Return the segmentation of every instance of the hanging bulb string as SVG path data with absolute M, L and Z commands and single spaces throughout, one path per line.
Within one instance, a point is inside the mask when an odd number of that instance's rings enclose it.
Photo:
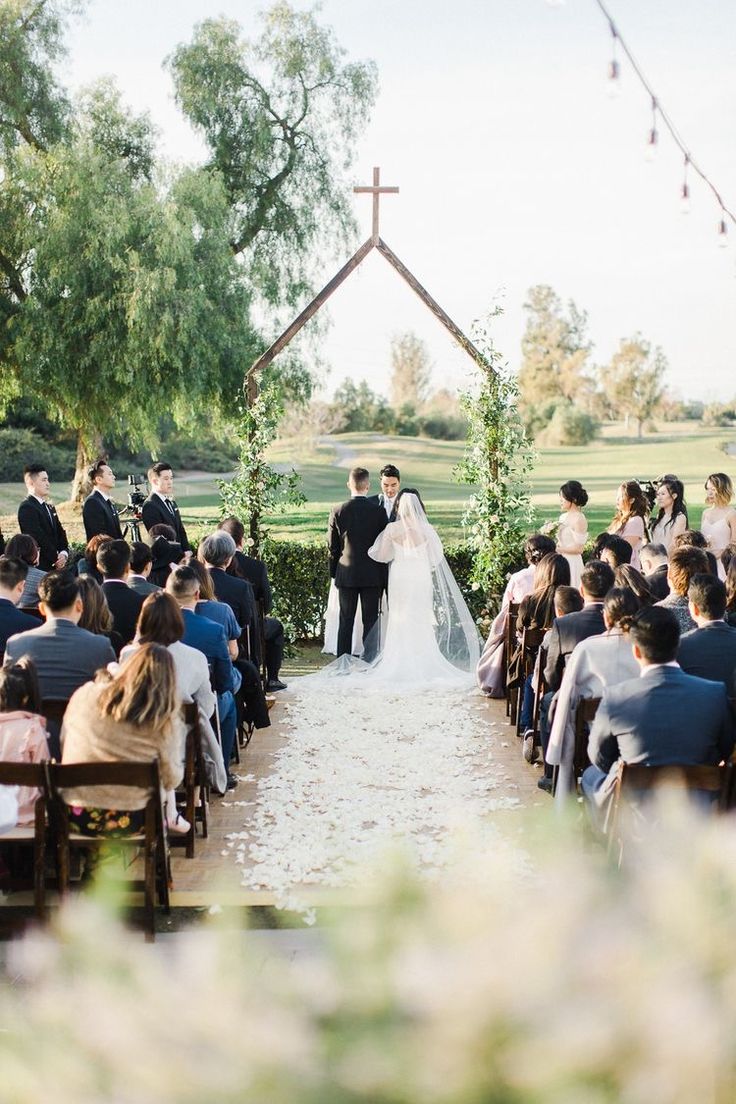
M 653 111 L 659 118 L 684 156 L 687 167 L 692 169 L 710 189 L 724 215 L 728 217 L 732 223 L 736 226 L 736 217 L 724 202 L 717 188 L 693 158 L 692 154 L 680 135 L 675 125 L 663 107 L 660 100 L 646 78 L 615 23 L 603 0 L 594 0 L 608 22 L 614 42 L 614 49 L 617 42 L 643 87 L 651 98 Z

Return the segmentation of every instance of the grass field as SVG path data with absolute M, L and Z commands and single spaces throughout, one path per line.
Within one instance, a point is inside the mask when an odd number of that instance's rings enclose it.
M 377 472 L 384 463 L 393 462 L 401 469 L 403 486 L 415 486 L 421 491 L 431 519 L 447 541 L 462 539 L 461 516 L 469 489 L 454 482 L 451 472 L 463 453 L 463 443 L 356 433 L 326 438 L 310 450 L 293 440 L 280 442 L 271 450 L 270 461 L 276 465 L 294 466 L 302 477 L 303 488 L 308 500 L 304 506 L 272 519 L 270 530 L 274 537 L 322 541 L 330 506 L 347 498 L 345 483 L 349 469 L 358 463 L 373 473 L 373 491 L 378 489 Z M 659 432 L 639 441 L 621 435 L 621 427 L 608 427 L 601 439 L 586 447 L 541 449 L 533 478 L 533 499 L 540 522 L 558 516 L 557 490 L 566 479 L 579 478 L 591 495 L 587 513 L 591 533 L 604 530 L 613 515 L 616 487 L 624 478 L 655 478 L 665 472 L 673 472 L 685 481 L 692 522 L 699 525 L 703 500 L 703 482 L 710 472 L 724 470 L 736 478 L 736 457 L 726 455 L 721 446 L 730 433 L 723 429 L 703 429 L 694 423 L 664 424 Z M 176 479 L 176 495 L 186 521 L 203 525 L 213 523 L 218 516 L 217 476 L 205 473 L 182 473 Z M 25 493 L 22 485 L 0 484 L 0 521 L 5 534 L 16 529 L 12 512 Z M 84 539 L 79 518 L 63 506 L 60 511 L 72 540 Z M 116 497 L 121 503 L 126 496 L 123 477 Z

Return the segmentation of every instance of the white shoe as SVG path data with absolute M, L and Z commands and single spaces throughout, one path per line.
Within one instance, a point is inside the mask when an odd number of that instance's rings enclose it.
M 175 820 L 172 822 L 167 816 L 166 823 L 168 832 L 172 834 L 185 835 L 190 831 L 191 827 L 190 823 L 179 813 L 177 812 Z

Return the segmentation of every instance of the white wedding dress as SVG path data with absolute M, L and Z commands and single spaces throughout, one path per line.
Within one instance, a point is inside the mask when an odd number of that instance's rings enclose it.
M 407 492 L 401 497 L 398 518 L 384 529 L 368 552 L 371 559 L 389 564 L 388 599 L 374 631 L 380 636 L 377 658 L 370 665 L 345 655 L 315 674 L 299 680 L 299 684 L 340 675 L 352 679 L 363 688 L 410 686 L 426 689 L 472 689 L 475 683 L 475 673 L 480 653 L 478 630 L 445 559 L 440 538 L 430 524 L 416 495 Z

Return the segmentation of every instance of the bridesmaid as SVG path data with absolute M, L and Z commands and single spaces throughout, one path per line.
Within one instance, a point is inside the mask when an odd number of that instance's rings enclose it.
M 616 502 L 617 511 L 607 531 L 623 537 L 632 547 L 631 566 L 640 571 L 639 551 L 647 536 L 647 520 L 650 510 L 649 503 L 640 486 L 636 480 L 622 482 L 618 490 Z
M 731 505 L 734 493 L 731 477 L 724 473 L 713 473 L 707 479 L 705 485 L 707 507 L 703 512 L 700 529 L 709 542 L 709 548 L 717 560 L 719 577 L 725 580 L 725 573 L 721 560 L 721 554 L 730 543 L 736 541 L 736 511 Z
M 582 552 L 587 539 L 588 525 L 582 510 L 588 502 L 588 494 L 578 480 L 571 480 L 561 486 L 559 492 L 561 513 L 558 526 L 556 551 L 564 556 L 569 563 L 571 576 L 570 585 L 579 589 L 583 569 Z
M 687 508 L 684 499 L 684 485 L 676 476 L 668 474 L 662 476 L 658 483 L 656 495 L 656 503 L 659 509 L 651 531 L 651 543 L 664 545 L 669 556 L 674 538 L 688 529 L 689 523 Z

